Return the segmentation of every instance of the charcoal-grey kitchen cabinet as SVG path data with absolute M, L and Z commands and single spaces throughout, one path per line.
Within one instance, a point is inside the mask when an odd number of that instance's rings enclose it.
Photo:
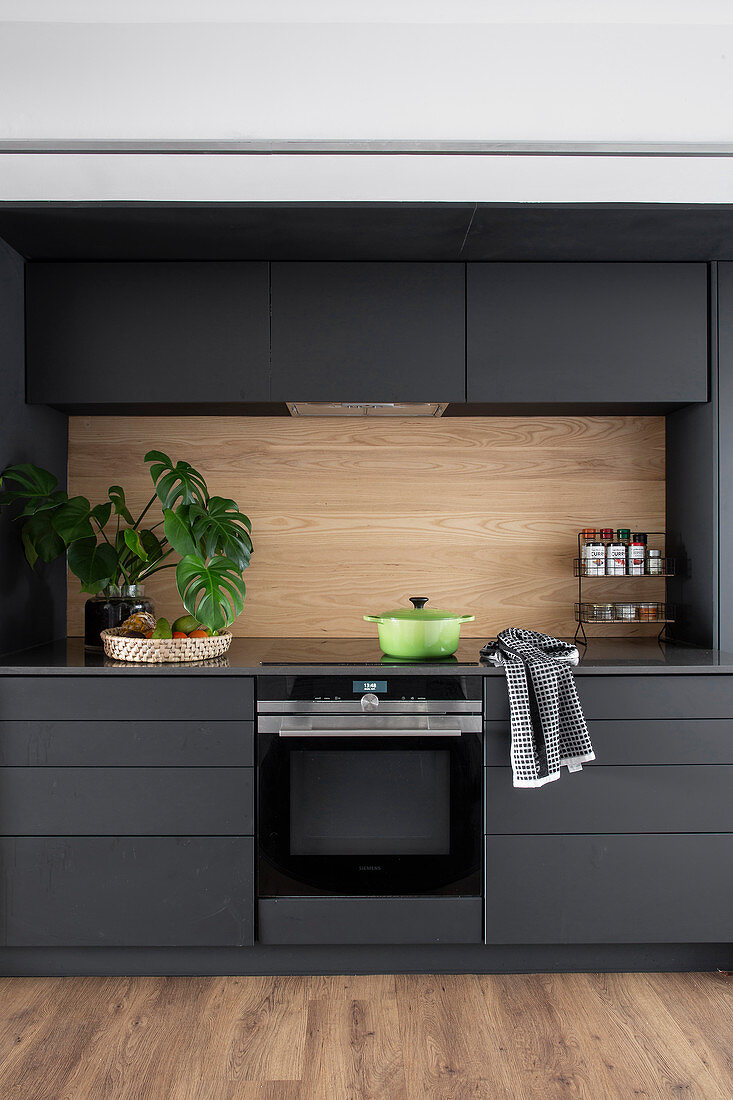
M 272 263 L 271 278 L 272 311 L 271 398 L 278 401 L 371 401 L 382 402 L 465 401 L 465 265 L 458 263 L 360 262 Z
M 254 937 L 254 795 L 253 678 L 146 673 L 100 675 L 8 676 L 0 679 L 0 946 L 69 946 L 208 947 L 249 945 Z
M 0 838 L 0 946 L 243 946 L 253 943 L 254 841 L 249 837 L 198 837 L 28 836 Z
M 467 268 L 467 401 L 487 403 L 688 403 L 708 400 L 707 332 L 708 328 L 707 271 L 704 263 L 468 263 Z
M 733 858 L 733 833 L 628 834 L 487 836 L 486 841 L 486 942 L 495 944 L 634 943 L 678 943 L 729 942 L 733 935 L 733 877 L 726 872 Z
M 31 262 L 26 267 L 27 388 L 29 402 L 67 406 L 131 404 L 185 404 L 255 402 L 269 399 L 269 279 L 267 262 L 117 262 L 61 263 Z

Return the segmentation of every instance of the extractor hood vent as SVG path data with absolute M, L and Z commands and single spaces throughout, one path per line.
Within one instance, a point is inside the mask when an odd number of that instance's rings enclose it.
M 440 417 L 447 407 L 447 403 L 396 403 L 358 402 L 287 402 L 287 406 L 292 416 L 329 417 L 350 417 L 361 416 L 384 417 L 394 416 L 401 417 Z

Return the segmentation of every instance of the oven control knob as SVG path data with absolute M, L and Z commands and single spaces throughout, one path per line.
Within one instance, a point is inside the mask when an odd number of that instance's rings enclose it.
M 377 709 L 379 705 L 379 699 L 374 693 L 368 693 L 361 697 L 361 706 L 364 711 L 372 711 Z

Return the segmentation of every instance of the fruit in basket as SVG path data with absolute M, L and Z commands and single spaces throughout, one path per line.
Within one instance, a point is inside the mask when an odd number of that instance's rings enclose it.
M 185 614 L 176 619 L 173 623 L 171 628 L 173 632 L 181 632 L 188 637 L 192 631 L 200 629 L 201 624 L 191 614 Z
M 167 619 L 162 617 L 157 620 L 151 636 L 154 639 L 169 639 L 173 636 L 171 627 Z
M 187 638 L 188 636 L 185 632 L 181 631 L 175 631 L 171 634 L 173 638 Z
M 135 613 L 122 623 L 119 629 L 119 634 L 123 636 L 143 637 L 146 631 L 155 629 L 156 621 L 153 615 L 147 612 L 141 611 Z
M 205 638 L 209 636 L 207 631 L 203 628 L 199 628 L 191 631 L 188 635 L 189 638 Z

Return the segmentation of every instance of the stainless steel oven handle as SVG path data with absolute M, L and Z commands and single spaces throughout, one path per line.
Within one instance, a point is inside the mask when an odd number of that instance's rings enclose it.
M 404 729 L 397 731 L 384 730 L 380 731 L 345 729 L 341 731 L 314 729 L 302 731 L 279 730 L 278 735 L 282 738 L 307 738 L 311 737 L 343 739 L 347 738 L 376 739 L 414 737 L 440 738 L 445 737 L 461 737 L 463 732 L 459 729 L 441 730 Z
M 280 737 L 359 738 L 377 739 L 407 737 L 460 737 L 464 731 L 461 722 L 443 717 L 429 717 L 412 719 L 370 716 L 361 722 L 341 721 L 329 716 L 319 721 L 318 717 L 283 717 L 277 723 L 277 732 Z M 260 726 L 271 724 L 260 719 Z

